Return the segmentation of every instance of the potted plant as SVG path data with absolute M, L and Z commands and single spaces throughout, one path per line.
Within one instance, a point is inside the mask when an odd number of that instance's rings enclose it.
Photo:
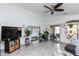
M 25 32 L 25 38 L 26 36 L 25 43 L 27 45 L 29 45 L 30 44 L 29 37 L 31 35 L 32 31 L 31 31 L 26 28 L 24 32 Z
M 42 35 L 42 37 L 44 40 L 45 41 L 49 40 L 48 39 L 49 32 L 47 31 L 45 31 Z

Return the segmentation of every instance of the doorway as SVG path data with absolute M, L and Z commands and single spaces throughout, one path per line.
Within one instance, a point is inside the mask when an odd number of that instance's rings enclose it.
M 50 26 L 51 31 L 50 32 L 50 36 L 51 40 L 53 40 L 59 42 L 60 40 L 60 25 L 54 25 Z

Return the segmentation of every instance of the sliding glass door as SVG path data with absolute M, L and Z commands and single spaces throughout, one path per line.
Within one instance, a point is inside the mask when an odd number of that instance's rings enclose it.
M 67 25 L 66 29 L 67 27 L 66 31 L 67 29 L 66 35 L 67 33 L 67 40 L 68 38 L 70 42 L 73 42 L 73 40 L 79 40 L 79 26 L 78 22 L 73 22 L 71 23 L 67 23 Z

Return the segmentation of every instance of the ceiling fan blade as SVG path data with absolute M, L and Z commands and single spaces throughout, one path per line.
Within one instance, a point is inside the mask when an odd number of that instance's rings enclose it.
M 55 9 L 55 11 L 64 11 L 64 9 Z
M 42 5 L 45 7 L 51 10 L 53 9 L 45 5 Z
M 54 7 L 55 9 L 61 6 L 63 3 L 59 3 L 55 6 Z
M 49 10 L 44 12 L 42 13 L 45 13 L 51 11 Z
M 51 12 L 51 14 L 52 16 L 54 12 Z

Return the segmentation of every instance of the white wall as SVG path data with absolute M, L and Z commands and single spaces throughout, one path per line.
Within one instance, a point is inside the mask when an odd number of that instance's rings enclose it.
M 66 22 L 67 21 L 74 20 L 78 20 L 79 19 L 79 15 L 65 15 L 63 16 L 54 16 L 46 18 L 46 22 L 45 26 L 58 24 L 62 24 Z M 69 43 L 69 40 L 67 38 L 66 40 L 65 29 L 64 27 L 60 27 L 60 36 L 61 42 Z
M 67 22 L 65 21 L 74 20 L 78 20 L 79 19 L 79 15 L 65 15 L 63 16 L 54 16 L 46 18 L 46 20 L 47 24 L 46 22 L 47 26 L 49 24 L 53 25 L 51 24 L 59 24 Z
M 41 16 L 34 13 L 25 9 L 21 8 L 8 4 L 0 4 L 0 23 L 3 24 L 7 25 L 5 24 L 10 25 L 15 25 L 13 26 L 19 25 L 19 26 L 23 24 L 30 25 L 41 25 L 41 21 L 42 17 Z
M 7 4 L 3 3 L 5 4 L 0 4 L 0 23 L 1 25 L 12 26 L 20 26 L 21 27 L 24 23 L 26 26 L 30 25 L 34 26 L 32 25 L 37 26 L 43 26 L 43 22 L 40 20 L 43 20 L 43 17 L 39 15 L 27 10 L 13 5 Z M 21 44 L 22 46 L 25 42 L 25 40 L 23 37 L 21 40 Z M 0 48 L 4 49 L 3 44 L 4 44 L 3 42 L 1 46 L 3 46 Z

